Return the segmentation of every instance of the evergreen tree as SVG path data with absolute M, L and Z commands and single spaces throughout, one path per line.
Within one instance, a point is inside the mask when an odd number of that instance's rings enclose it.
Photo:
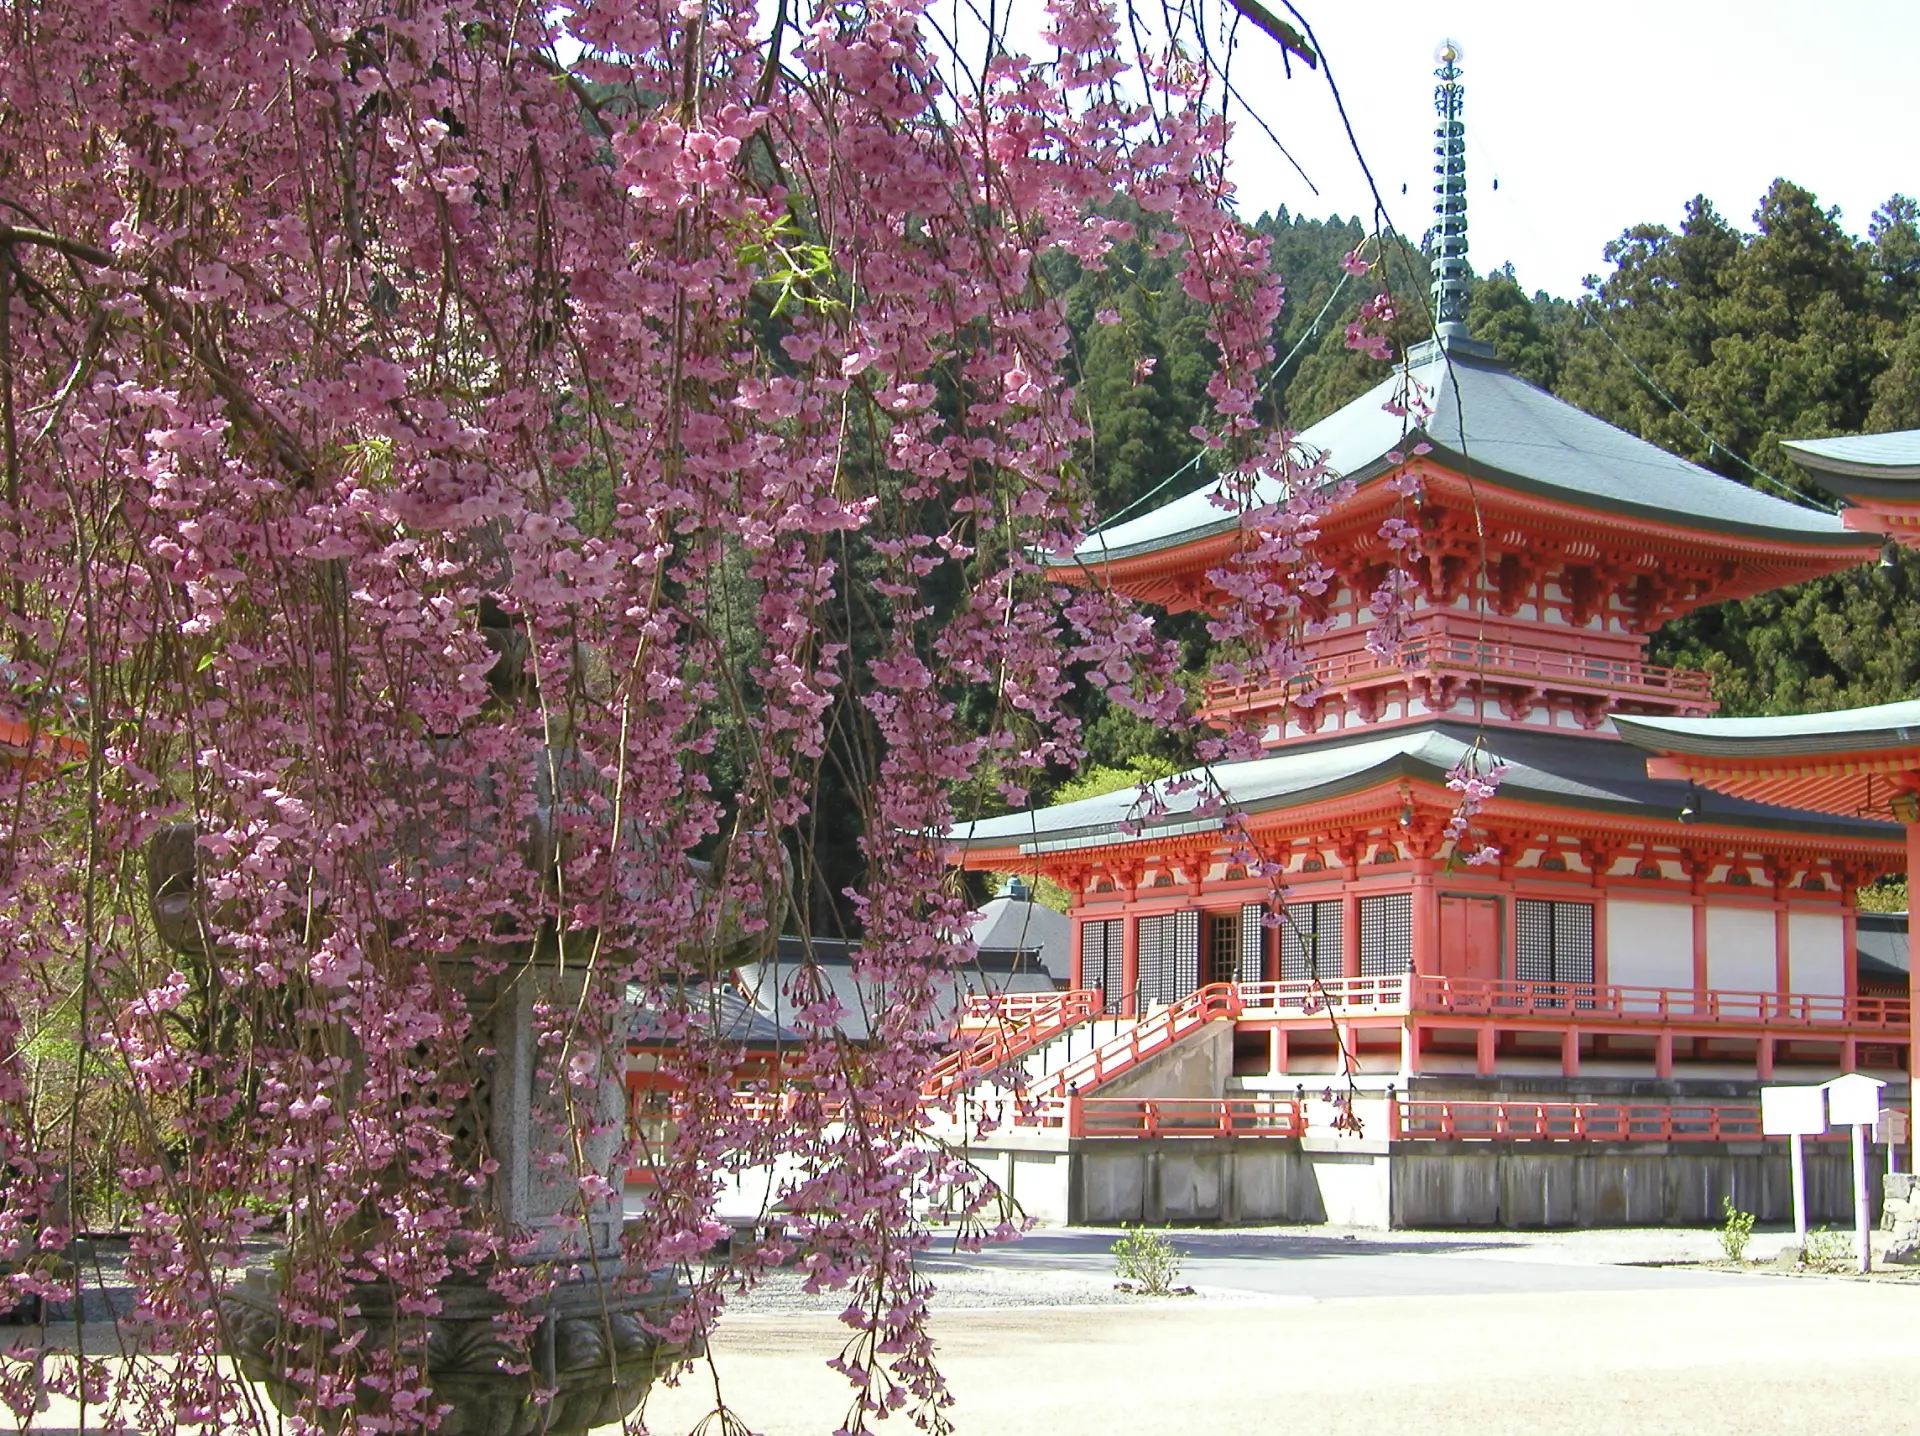
M 1853 240 L 1811 192 L 1782 179 L 1770 188 L 1755 214 L 1756 233 L 1744 236 L 1698 197 L 1678 234 L 1657 225 L 1636 225 L 1606 249 L 1615 272 L 1591 287 L 1580 328 L 1566 335 L 1559 394 L 1594 413 L 1731 477 L 1772 490 L 1747 464 L 1825 501 L 1780 449 L 1780 441 L 1920 424 L 1919 238 L 1913 203 L 1897 195 L 1877 213 L 1866 244 Z M 1782 713 L 1908 698 L 1920 683 L 1920 589 L 1915 561 L 1902 554 L 1891 573 L 1860 570 L 1696 614 L 1663 628 L 1652 644 L 1655 660 L 1709 668 L 1726 713 Z

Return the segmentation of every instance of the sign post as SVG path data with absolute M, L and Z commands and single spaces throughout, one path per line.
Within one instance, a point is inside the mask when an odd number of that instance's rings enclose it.
M 1857 1269 L 1864 1274 L 1871 1269 L 1871 1218 L 1867 1163 L 1867 1151 L 1871 1128 L 1880 1120 L 1880 1097 L 1884 1082 L 1854 1072 L 1823 1085 L 1829 1117 L 1834 1126 L 1851 1125 Z
M 1794 1224 L 1797 1245 L 1804 1253 L 1808 1232 L 1805 1175 L 1804 1138 L 1809 1135 L 1820 1135 L 1826 1131 L 1826 1093 L 1820 1086 L 1780 1086 L 1761 1088 L 1762 1131 L 1765 1136 L 1789 1136 L 1790 1146 Z

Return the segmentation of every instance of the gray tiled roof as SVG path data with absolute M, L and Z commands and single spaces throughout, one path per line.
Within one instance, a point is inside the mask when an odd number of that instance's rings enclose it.
M 1908 479 L 1920 478 L 1920 429 L 1897 432 L 1784 442 L 1782 446 L 1801 466 L 1810 470 L 1879 478 Z
M 1056 991 L 1056 981 L 1039 965 L 1007 966 L 985 960 L 937 974 L 933 1017 L 943 1022 L 955 1014 L 968 994 Z M 882 982 L 856 973 L 848 959 L 822 953 L 815 956 L 813 965 L 842 1012 L 837 1025 L 840 1032 L 855 1042 L 868 1039 L 879 1016 L 894 999 Z M 774 958 L 740 967 L 736 975 L 745 996 L 764 1019 L 788 1030 L 793 1018 L 795 984 L 806 964 L 806 959 L 783 952 Z
M 1909 914 L 1860 912 L 1858 916 L 1856 953 L 1861 975 L 1885 982 L 1895 982 L 1908 979 L 1911 969 L 1908 926 Z
M 1435 410 L 1423 431 L 1406 432 L 1402 419 L 1382 408 L 1400 386 L 1398 377 L 1384 382 L 1298 435 L 1303 452 L 1325 455 L 1334 472 L 1361 482 L 1388 471 L 1390 453 L 1405 453 L 1424 436 L 1439 460 L 1474 477 L 1598 510 L 1680 523 L 1713 531 L 1780 538 L 1795 542 L 1858 545 L 1864 541 L 1833 516 L 1766 494 L 1699 466 L 1598 419 L 1516 376 L 1505 365 L 1456 350 L 1446 354 L 1434 349 L 1410 373 L 1429 392 Z M 1237 526 L 1238 517 L 1212 501 L 1217 487 L 1210 484 L 1134 519 L 1115 524 L 1090 536 L 1066 563 L 1117 559 L 1165 548 Z M 1262 482 L 1257 496 L 1265 503 L 1281 498 L 1279 483 L 1270 479 Z
M 1212 770 L 1230 805 L 1250 813 L 1275 810 L 1370 789 L 1405 777 L 1443 781 L 1449 770 L 1472 750 L 1473 732 L 1469 726 L 1439 722 L 1402 728 L 1374 737 L 1330 739 L 1256 759 L 1218 765 Z M 1642 752 L 1615 739 L 1504 729 L 1488 745 L 1509 768 L 1498 789 L 1501 797 L 1529 799 L 1561 808 L 1637 812 L 1676 818 L 1689 789 L 1685 783 L 1647 778 Z M 1138 789 L 1128 790 L 957 826 L 950 835 L 957 844 L 999 847 L 1017 843 L 1022 853 L 1039 854 L 1130 841 L 1118 828 L 1138 811 Z M 1834 817 L 1716 796 L 1712 820 L 1718 825 L 1861 836 L 1898 836 L 1899 829 L 1889 824 Z M 1219 829 L 1218 818 L 1198 815 L 1201 791 L 1172 792 L 1172 778 L 1155 784 L 1169 811 L 1157 818 L 1140 820 L 1141 842 Z
M 1773 717 L 1660 718 L 1615 716 L 1622 736 L 1645 750 L 1722 756 L 1774 756 L 1831 751 L 1869 750 L 1920 744 L 1920 701 L 1911 700 L 1859 708 Z

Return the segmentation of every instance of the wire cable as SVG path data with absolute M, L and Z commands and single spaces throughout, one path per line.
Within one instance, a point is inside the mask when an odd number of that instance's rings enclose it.
M 1603 323 L 1591 306 L 1583 308 L 1583 320 L 1591 324 L 1625 360 L 1646 387 L 1707 442 L 1709 457 L 1716 451 L 1726 455 L 1752 474 L 1779 489 L 1784 497 L 1810 509 L 1834 516 L 1840 513 L 1840 507 L 1826 505 L 1761 469 L 1729 446 L 1719 441 L 1681 407 L 1641 366 Z

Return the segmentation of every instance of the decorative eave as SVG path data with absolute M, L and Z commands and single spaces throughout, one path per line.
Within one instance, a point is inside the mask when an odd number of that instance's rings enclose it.
M 1755 851 L 1805 854 L 1810 847 L 1822 853 L 1879 860 L 1901 851 L 1899 830 L 1874 822 L 1835 823 L 1815 814 L 1777 810 L 1707 816 L 1705 823 L 1684 823 L 1679 817 L 1683 794 L 1663 793 L 1670 811 L 1643 797 L 1595 788 L 1544 797 L 1539 784 L 1566 782 L 1543 768 L 1517 789 L 1510 783 L 1486 806 L 1487 821 L 1529 821 L 1570 834 L 1615 834 L 1639 841 L 1698 842 L 1698 834 L 1711 833 Z M 1405 803 L 1442 820 L 1454 808 L 1445 766 L 1415 752 L 1401 751 L 1322 781 L 1236 802 L 1248 834 L 1257 840 L 1296 839 L 1368 822 L 1396 821 Z M 1036 821 L 1031 835 L 997 834 L 956 844 L 954 861 L 965 868 L 1025 871 L 1102 861 L 1137 862 L 1144 856 L 1218 849 L 1225 841 L 1220 817 L 1173 813 L 1165 820 L 1144 820 L 1137 835 L 1121 835 L 1118 817 L 1044 831 Z
M 1838 712 L 1774 718 L 1667 719 L 1616 717 L 1621 737 L 1652 754 L 1647 760 L 1648 776 L 1692 781 L 1708 789 L 1756 801 L 1848 815 L 1884 813 L 1893 794 L 1920 784 L 1920 704 L 1912 701 Z
M 1329 566 L 1390 556 L 1378 528 L 1398 508 L 1415 522 L 1441 508 L 1471 517 L 1469 538 L 1492 553 L 1520 548 L 1536 550 L 1541 539 L 1556 540 L 1563 550 L 1552 561 L 1589 564 L 1600 569 L 1659 575 L 1669 582 L 1684 568 L 1686 592 L 1674 594 L 1675 611 L 1742 598 L 1859 566 L 1878 553 L 1878 539 L 1844 527 L 1793 536 L 1735 525 L 1721 530 L 1692 526 L 1621 507 L 1609 523 L 1596 527 L 1593 510 L 1488 466 L 1438 451 L 1400 464 L 1381 463 L 1354 477 L 1360 488 L 1323 520 L 1311 551 Z M 1176 611 L 1216 607 L 1221 598 L 1207 575 L 1250 546 L 1240 513 L 1223 513 L 1218 520 L 1190 530 L 1167 543 L 1122 547 L 1096 562 L 1085 557 L 1056 561 L 1055 573 L 1071 582 L 1091 585 L 1105 582 L 1129 596 Z M 1420 497 L 1404 498 L 1385 481 L 1403 473 L 1419 480 Z M 1421 549 L 1444 548 L 1457 534 L 1433 532 L 1422 524 Z

